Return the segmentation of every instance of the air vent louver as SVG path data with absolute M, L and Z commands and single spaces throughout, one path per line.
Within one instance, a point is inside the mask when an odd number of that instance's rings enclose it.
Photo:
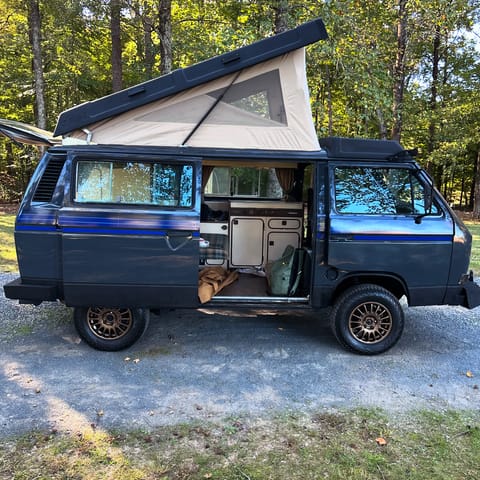
M 40 181 L 34 194 L 33 201 L 44 202 L 51 202 L 53 194 L 66 159 L 64 156 L 59 157 L 52 156 Z

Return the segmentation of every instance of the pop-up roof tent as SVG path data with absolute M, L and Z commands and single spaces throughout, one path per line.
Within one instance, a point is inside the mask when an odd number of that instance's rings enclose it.
M 63 135 L 65 144 L 84 141 L 100 144 L 212 147 L 296 150 L 316 150 L 320 149 L 312 120 L 306 79 L 304 46 L 328 37 L 321 18 L 288 31 L 152 80 L 99 99 L 72 108 L 60 114 L 54 135 Z

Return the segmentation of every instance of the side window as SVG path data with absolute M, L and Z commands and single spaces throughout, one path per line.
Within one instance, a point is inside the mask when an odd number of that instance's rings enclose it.
M 99 161 L 79 160 L 76 165 L 76 178 L 75 201 L 81 203 L 122 203 L 134 205 L 152 205 L 190 208 L 193 204 L 193 166 L 186 164 L 150 163 L 123 161 Z
M 282 198 L 284 194 L 277 177 L 276 169 L 270 168 L 238 167 L 214 167 L 206 184 L 204 192 L 206 196 L 251 197 L 272 198 Z
M 335 206 L 338 213 L 349 214 L 377 214 L 386 215 L 425 214 L 427 202 L 424 187 L 410 169 L 377 167 L 337 167 L 335 171 Z M 431 213 L 437 214 L 439 209 L 433 204 Z

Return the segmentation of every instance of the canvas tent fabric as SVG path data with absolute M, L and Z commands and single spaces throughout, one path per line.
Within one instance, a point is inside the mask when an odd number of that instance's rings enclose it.
M 237 72 L 313 43 L 328 38 L 324 23 L 318 18 L 300 25 L 295 28 L 211 58 L 190 66 L 172 71 L 172 72 L 100 98 L 75 106 L 64 111 L 59 115 L 54 133 L 55 136 L 65 136 L 76 130 L 82 129 L 94 123 L 101 121 L 183 91 L 206 83 L 221 77 Z
M 195 147 L 270 149 L 314 151 L 320 149 L 312 120 L 305 70 L 305 54 L 304 47 L 291 52 L 231 74 L 222 77 L 87 126 L 92 143 L 155 146 L 174 146 L 185 145 Z M 87 132 L 83 129 L 72 132 L 69 137 L 82 140 L 86 139 Z

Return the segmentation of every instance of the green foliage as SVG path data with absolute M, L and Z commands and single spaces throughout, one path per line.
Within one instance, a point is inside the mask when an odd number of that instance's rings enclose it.
M 378 138 L 390 132 L 393 123 L 392 104 L 394 80 L 393 74 L 397 51 L 398 0 L 384 0 L 377 2 L 331 0 L 327 2 L 236 0 L 172 0 L 172 30 L 173 68 L 184 67 L 273 34 L 276 7 L 287 6 L 287 25 L 292 27 L 317 17 L 323 17 L 330 39 L 308 47 L 307 64 L 313 116 L 319 136 L 338 135 Z M 407 5 L 407 47 L 405 58 L 402 143 L 407 147 L 421 147 L 420 159 L 435 177 L 437 184 L 452 202 L 469 204 L 475 154 L 480 145 L 478 106 L 480 102 L 480 54 L 469 32 L 480 17 L 480 5 L 474 0 L 408 0 Z M 111 68 L 109 0 L 44 0 L 40 2 L 42 18 L 42 42 L 48 124 L 53 130 L 58 113 L 73 106 L 111 93 Z M 26 2 L 0 0 L 0 117 L 35 123 L 33 76 Z M 157 76 L 160 64 L 157 0 L 124 0 L 122 4 L 123 80 L 126 87 Z M 0 139 L 0 172 L 6 197 L 17 198 L 27 183 L 17 175 L 29 175 L 38 157 L 34 150 L 29 150 L 29 167 L 22 166 L 18 149 L 9 150 Z M 433 75 L 433 47 L 435 39 L 439 42 L 436 80 Z

